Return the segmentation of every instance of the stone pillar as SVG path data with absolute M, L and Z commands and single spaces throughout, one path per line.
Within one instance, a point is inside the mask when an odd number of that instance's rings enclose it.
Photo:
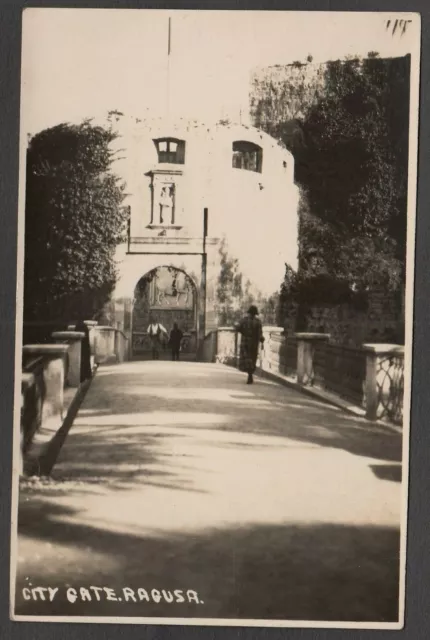
M 273 370 L 271 355 L 272 355 L 271 348 L 271 335 L 274 334 L 281 335 L 284 330 L 282 327 L 266 325 L 263 328 L 263 335 L 264 339 L 263 348 L 259 348 L 259 360 L 261 369 L 268 371 Z
M 380 392 L 383 392 L 383 381 L 378 381 L 378 368 L 380 359 L 392 355 L 404 355 L 404 347 L 399 345 L 389 344 L 364 344 L 363 348 L 366 352 L 366 376 L 364 388 L 364 392 L 366 413 L 366 418 L 370 420 L 375 420 L 379 417 L 378 412 L 380 400 Z
M 116 358 L 118 363 L 124 362 L 128 356 L 128 351 L 127 338 L 121 329 L 117 328 L 115 331 L 115 345 L 114 349 Z
M 89 333 L 90 355 L 90 360 L 91 369 L 92 371 L 95 363 L 96 341 L 96 333 L 95 328 L 98 324 L 98 322 L 93 320 L 85 320 L 84 323 L 88 328 Z
M 67 376 L 67 382 L 70 387 L 79 387 L 80 383 L 81 369 L 81 354 L 82 350 L 81 346 L 81 342 L 85 335 L 84 333 L 73 331 L 60 331 L 51 333 L 53 338 L 56 342 L 65 343 L 66 341 L 69 345 L 68 355 L 69 357 L 69 364 Z
M 94 327 L 95 341 L 95 351 L 94 355 L 96 364 L 116 361 L 115 346 L 115 334 L 116 330 L 110 326 L 99 326 Z
M 69 348 L 68 344 L 36 344 L 23 346 L 23 354 L 38 357 L 43 357 L 44 361 L 43 374 L 45 393 L 42 415 L 42 421 L 52 416 L 62 416 L 64 395 L 64 372 L 65 374 L 64 360 Z
M 236 366 L 237 361 L 238 337 L 235 328 L 231 327 L 220 327 L 218 330 L 217 348 L 216 361 L 222 363 Z
M 296 333 L 295 336 L 298 341 L 297 366 L 297 379 L 299 384 L 305 385 L 312 385 L 314 376 L 313 367 L 313 359 L 315 343 L 319 341 L 328 341 L 330 337 L 330 334 L 316 333 Z

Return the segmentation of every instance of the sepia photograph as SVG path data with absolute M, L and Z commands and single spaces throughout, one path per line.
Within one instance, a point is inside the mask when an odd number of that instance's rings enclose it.
M 15 394 L 11 545 L 10 618 L 17 621 L 333 628 L 400 629 L 404 625 L 407 523 L 421 16 L 415 13 L 30 8 L 23 11 L 22 36 Z

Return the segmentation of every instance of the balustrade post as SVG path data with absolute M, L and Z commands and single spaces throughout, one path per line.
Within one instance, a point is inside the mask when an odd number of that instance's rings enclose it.
M 58 415 L 62 416 L 64 397 L 64 381 L 65 369 L 64 365 L 65 357 L 69 348 L 67 344 L 36 344 L 32 345 L 23 345 L 23 356 L 43 357 L 45 361 L 43 372 L 43 376 L 45 388 L 45 392 L 42 416 L 42 421 L 52 416 Z
M 296 333 L 295 336 L 298 340 L 297 359 L 297 379 L 298 383 L 304 386 L 313 384 L 314 376 L 314 365 L 313 361 L 314 355 L 315 343 L 320 342 L 326 342 L 330 339 L 330 334 L 316 333 Z
M 395 380 L 391 379 L 390 369 L 391 359 L 403 358 L 404 350 L 403 346 L 391 344 L 366 344 L 362 346 L 366 352 L 366 378 L 364 386 L 364 391 L 366 414 L 366 418 L 370 420 L 375 420 L 384 416 L 393 419 L 387 406 L 383 406 L 396 394 L 392 387 L 395 386 Z M 388 366 L 384 369 L 384 361 L 388 362 Z M 400 407 L 402 405 L 403 397 L 399 402 Z
M 84 324 L 87 326 L 89 334 L 90 353 L 91 367 L 92 369 L 95 363 L 96 345 L 96 333 L 95 328 L 98 324 L 98 322 L 93 320 L 84 320 Z
M 127 358 L 128 352 L 127 343 L 127 339 L 121 329 L 117 328 L 116 330 L 115 328 L 114 347 L 115 355 L 118 363 L 124 362 Z
M 262 370 L 268 371 L 273 369 L 272 354 L 272 335 L 282 335 L 284 331 L 282 327 L 280 327 L 267 325 L 263 327 L 263 334 L 264 340 L 263 347 L 261 350 L 261 354 L 260 361 Z
M 79 387 L 81 379 L 81 341 L 86 337 L 84 333 L 73 331 L 60 331 L 51 333 L 54 341 L 63 343 L 66 342 L 69 344 L 68 357 L 69 355 L 69 364 L 67 374 L 67 382 L 70 387 Z
M 238 342 L 237 337 L 237 333 L 234 327 L 229 326 L 227 327 L 219 327 L 217 332 L 218 336 L 217 343 L 217 361 L 234 366 L 236 367 Z
M 115 346 L 115 329 L 110 326 L 105 326 L 99 325 L 93 328 L 95 334 L 94 353 L 95 363 L 98 364 L 109 362 L 116 361 Z

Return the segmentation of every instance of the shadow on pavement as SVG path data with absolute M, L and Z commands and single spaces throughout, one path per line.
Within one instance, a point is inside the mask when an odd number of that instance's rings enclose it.
M 311 526 L 298 524 L 260 525 L 167 535 L 148 531 L 120 533 L 79 523 L 79 515 L 72 510 L 40 500 L 33 500 L 30 511 L 20 516 L 19 526 L 21 534 L 49 545 L 51 556 L 43 568 L 36 564 L 18 573 L 16 615 L 180 617 L 379 622 L 392 622 L 398 619 L 399 531 L 386 527 L 315 524 Z M 203 603 L 129 602 L 93 601 L 69 603 L 65 597 L 66 585 L 76 588 L 94 586 L 113 588 L 117 597 L 123 596 L 122 588 L 138 589 L 195 590 Z M 59 592 L 52 603 L 22 599 L 22 588 L 28 586 L 28 579 L 33 585 L 59 587 Z M 75 565 L 72 561 L 74 552 L 87 555 L 87 563 Z M 66 555 L 69 563 L 57 562 Z
M 121 416 L 134 416 L 135 423 L 157 425 L 158 412 L 171 415 L 163 424 L 173 426 L 178 424 L 200 429 L 199 420 L 205 413 L 214 416 L 213 424 L 204 424 L 206 429 L 280 437 L 309 442 L 321 446 L 343 449 L 355 455 L 393 462 L 402 462 L 402 434 L 352 416 L 330 406 L 305 397 L 293 390 L 278 385 L 256 384 L 251 389 L 245 386 L 241 375 L 226 368 L 227 375 L 217 369 L 209 379 L 203 379 L 191 387 L 182 388 L 183 379 L 166 378 L 165 388 L 138 372 L 134 373 L 128 372 L 120 376 L 121 384 L 115 376 L 103 378 L 103 394 L 89 394 L 85 404 L 79 414 L 79 423 L 97 424 L 116 419 L 121 425 Z M 214 418 L 218 415 L 220 419 L 219 424 Z M 179 420 L 184 413 L 184 421 Z
M 235 510 L 229 525 L 221 508 L 215 522 L 220 525 L 197 529 L 184 506 L 199 503 L 180 499 L 202 493 L 210 486 L 211 462 L 225 459 L 236 475 L 236 462 L 267 447 L 278 450 L 283 463 L 283 447 L 294 458 L 297 447 L 339 449 L 376 461 L 369 466 L 377 478 L 399 482 L 402 437 L 276 385 L 256 384 L 249 392 L 238 372 L 213 369 L 213 376 L 196 380 L 182 393 L 181 380 L 174 377 L 156 381 L 129 366 L 120 376 L 109 373 L 97 375 L 52 475 L 43 488 L 29 484 L 20 489 L 19 528 L 19 550 L 24 556 L 18 566 L 16 614 L 31 615 L 166 617 L 371 622 L 396 622 L 398 617 L 399 533 L 397 527 L 320 523 L 312 510 L 307 523 L 283 520 L 283 501 L 271 521 L 254 522 L 263 517 L 251 501 L 250 518 L 242 526 Z M 110 518 L 110 510 L 92 513 L 81 493 L 90 494 L 91 505 L 99 504 L 98 493 L 136 488 L 136 509 L 157 508 L 144 494 L 150 486 L 173 489 L 170 500 L 176 520 L 187 525 L 163 527 L 158 518 Z M 64 594 L 67 587 L 109 587 L 121 595 L 123 589 L 195 590 L 202 602 L 133 602 L 100 600 L 68 602 Z M 53 602 L 23 599 L 21 590 L 29 585 L 60 588 Z M 121 513 L 123 495 L 115 493 L 111 507 Z M 221 482 L 219 494 L 228 508 L 230 495 Z M 366 459 L 363 465 L 366 477 L 373 479 Z M 210 516 L 210 495 L 202 496 Z M 244 482 L 242 490 L 249 493 L 249 486 Z M 230 457 L 221 448 L 235 452 Z M 305 474 L 295 482 L 306 482 Z
M 110 429 L 94 427 L 94 429 L 83 433 L 69 433 L 67 444 L 67 455 L 58 467 L 54 469 L 51 475 L 53 482 L 45 484 L 43 491 L 45 496 L 63 494 L 68 489 L 69 483 L 73 483 L 73 491 L 80 489 L 89 494 L 92 486 L 97 494 L 99 488 L 105 488 L 121 490 L 131 486 L 156 486 L 181 491 L 190 491 L 196 493 L 205 493 L 202 489 L 194 485 L 184 474 L 187 460 L 193 456 L 187 453 L 174 456 L 165 451 L 162 441 L 172 436 L 168 433 L 144 435 L 140 432 L 129 434 L 127 426 L 120 426 Z M 187 438 L 185 434 L 175 433 L 175 438 Z M 23 490 L 31 490 L 31 483 Z
M 402 468 L 400 464 L 396 465 L 370 465 L 371 469 L 377 478 L 394 482 L 401 483 L 402 481 Z

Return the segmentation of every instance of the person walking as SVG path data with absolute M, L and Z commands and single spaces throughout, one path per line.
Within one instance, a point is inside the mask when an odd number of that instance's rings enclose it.
M 151 342 L 152 360 L 159 360 L 159 354 L 161 345 L 162 335 L 167 336 L 167 331 L 163 325 L 157 321 L 157 318 L 153 318 L 150 324 L 149 324 L 147 332 Z
M 241 321 L 237 326 L 237 330 L 241 335 L 241 340 L 239 358 L 239 370 L 248 373 L 247 384 L 253 384 L 253 375 L 255 371 L 258 354 L 259 345 L 264 343 L 264 339 L 262 331 L 262 325 L 260 319 L 257 317 L 259 312 L 255 305 L 251 305 L 246 316 Z
M 170 345 L 172 353 L 172 361 L 179 361 L 180 347 L 183 336 L 183 332 L 179 329 L 178 324 L 174 321 L 173 327 L 170 333 L 169 345 Z

